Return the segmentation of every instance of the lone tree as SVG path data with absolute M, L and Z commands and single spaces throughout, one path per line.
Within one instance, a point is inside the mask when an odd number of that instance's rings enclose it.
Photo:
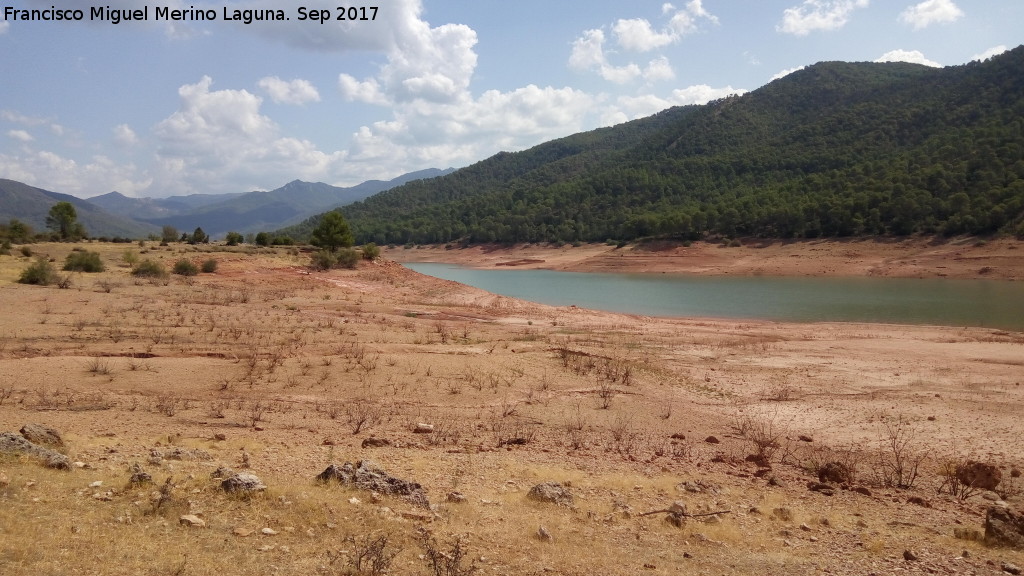
M 354 237 L 347 223 L 339 211 L 331 211 L 323 215 L 320 222 L 311 234 L 311 244 L 325 249 L 333 253 L 340 247 L 351 247 L 354 243 Z
M 77 222 L 77 213 L 74 207 L 71 203 L 65 201 L 59 202 L 52 206 L 46 219 L 46 225 L 51 229 L 58 234 L 61 240 L 78 240 L 85 237 L 85 231 L 82 225 Z
M 197 227 L 191 236 L 188 240 L 189 244 L 209 243 L 209 236 L 203 231 L 201 227 Z

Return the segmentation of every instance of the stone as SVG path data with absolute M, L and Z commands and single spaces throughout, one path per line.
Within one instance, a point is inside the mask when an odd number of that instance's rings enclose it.
M 65 446 L 61 434 L 53 428 L 40 424 L 35 424 L 31 423 L 23 426 L 20 430 L 20 434 L 27 440 L 35 444 L 59 448 Z
M 818 472 L 819 481 L 823 483 L 833 483 L 837 484 L 850 483 L 854 480 L 852 471 L 847 465 L 840 462 L 832 461 L 822 465 Z
M 447 493 L 446 500 L 451 503 L 463 503 L 467 501 L 467 499 L 465 495 L 457 491 Z
M 254 532 L 254 530 L 248 528 L 240 527 L 235 527 L 232 532 L 235 536 L 242 537 L 246 537 L 251 536 Z
M 549 542 L 553 541 L 553 538 L 549 531 L 542 525 L 537 529 L 537 535 L 538 539 L 543 540 L 541 541 Z
M 267 527 L 261 529 L 260 533 L 266 536 L 273 536 L 278 534 L 278 532 L 271 528 Z
M 57 469 L 68 470 L 72 468 L 71 460 L 66 456 L 49 448 L 34 443 L 18 434 L 3 432 L 0 435 L 0 452 L 25 454 L 41 460 L 44 466 Z
M 985 542 L 991 545 L 1006 546 L 1020 550 L 1024 550 L 1024 515 L 1018 514 L 1010 510 L 999 507 L 990 507 L 987 512 L 985 523 Z
M 712 435 L 705 438 L 705 442 L 711 444 L 719 444 L 720 440 L 716 437 Z
M 211 479 L 225 479 L 233 476 L 237 473 L 231 469 L 225 466 L 220 466 L 211 473 Z
M 141 465 L 136 463 L 129 467 L 129 471 L 131 475 L 129 479 L 129 485 L 136 486 L 152 483 L 153 480 L 151 475 L 145 471 Z
M 871 490 L 866 487 L 858 486 L 851 489 L 855 492 L 861 494 L 865 496 L 872 496 Z
M 573 502 L 573 496 L 569 489 L 556 482 L 546 482 L 533 486 L 528 492 L 527 497 L 533 500 L 567 506 L 572 506 Z
M 256 475 L 249 473 L 238 473 L 223 480 L 221 484 L 222 489 L 230 493 L 241 493 L 246 494 L 265 490 L 266 486 L 262 482 Z
M 340 466 L 332 463 L 316 477 L 321 482 L 337 481 L 342 484 L 354 486 L 361 489 L 386 495 L 395 495 L 403 497 L 406 501 L 424 508 L 429 508 L 430 505 L 423 487 L 417 483 L 393 477 L 376 466 L 372 461 L 364 460 L 354 463 L 346 463 Z
M 374 448 L 390 446 L 392 444 L 389 440 L 381 438 L 370 437 L 363 440 L 361 444 L 361 448 Z
M 1022 569 L 1014 564 L 1008 562 L 1004 562 L 1001 566 L 1002 571 L 1011 575 L 1018 576 L 1022 574 Z
M 913 504 L 923 507 L 927 508 L 931 508 L 931 503 L 919 496 L 911 496 L 907 498 L 907 502 Z
M 197 516 L 192 514 L 184 515 L 179 517 L 179 524 L 191 527 L 198 528 L 202 528 L 206 526 L 206 522 Z
M 958 481 L 965 486 L 983 490 L 994 490 L 999 484 L 1003 475 L 999 468 L 992 464 L 975 461 L 969 461 L 957 466 L 955 470 L 955 474 Z
M 428 434 L 434 432 L 434 425 L 430 424 L 422 423 L 417 423 L 413 429 L 413 433 L 420 434 Z
M 909 550 L 905 550 L 903 553 L 903 558 L 909 562 L 916 561 L 920 558 L 913 552 Z
M 799 435 L 798 439 L 803 442 L 809 442 L 807 443 L 813 442 L 813 438 L 811 436 L 805 435 Z

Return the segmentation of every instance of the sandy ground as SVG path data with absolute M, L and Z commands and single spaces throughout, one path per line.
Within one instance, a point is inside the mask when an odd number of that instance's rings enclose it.
M 328 552 L 350 557 L 353 547 L 345 535 L 387 534 L 402 547 L 391 574 L 430 574 L 412 537 L 420 525 L 445 542 L 461 534 L 483 574 L 780 574 L 999 573 L 1006 562 L 1024 565 L 1024 554 L 962 538 L 981 530 L 988 506 L 1022 507 L 1020 416 L 1024 403 L 1024 333 L 979 329 L 839 323 L 806 324 L 654 318 L 531 304 L 418 274 L 386 259 L 354 271 L 309 272 L 305 255 L 278 250 L 197 253 L 188 247 L 148 248 L 143 256 L 163 261 L 218 259 L 218 273 L 154 282 L 135 279 L 118 263 L 125 246 L 85 245 L 102 253 L 110 269 L 100 275 L 75 275 L 70 290 L 13 284 L 28 258 L 0 256 L 0 431 L 15 431 L 26 422 L 42 422 L 65 433 L 68 454 L 86 467 L 62 474 L 19 459 L 0 457 L 0 574 L 267 573 L 346 573 Z M 560 269 L 594 269 L 618 260 L 679 271 L 683 262 L 723 273 L 802 272 L 849 258 L 846 270 L 895 270 L 899 261 L 938 273 L 936 249 L 949 258 L 943 274 L 969 276 L 985 265 L 1010 278 L 1019 274 L 1015 243 L 916 245 L 913 255 L 883 244 L 779 244 L 766 247 L 673 249 L 671 255 L 593 247 L 509 251 L 422 249 L 389 251 L 392 258 L 429 260 L 453 253 L 474 266 L 533 259 Z M 329 463 L 365 459 L 423 485 L 435 508 L 424 513 L 397 499 L 319 486 L 312 479 Z M 943 466 L 970 459 L 1000 468 L 1004 480 L 995 492 L 978 491 L 964 500 L 949 494 Z M 266 496 L 249 502 L 223 496 L 208 475 L 218 465 L 247 466 L 270 486 Z M 126 486 L 132 463 L 179 483 L 174 507 L 155 511 L 149 495 Z M 844 461 L 855 476 L 831 496 L 807 490 L 819 465 Z M 577 497 L 572 509 L 537 503 L 525 497 L 531 485 L 548 480 L 564 483 Z M 641 516 L 682 500 L 690 512 L 730 511 L 672 526 L 662 514 Z M 911 489 L 894 486 L 892 462 L 920 465 Z M 152 455 L 176 447 L 201 450 L 209 459 L 161 461 Z M 177 525 L 178 513 L 199 513 L 205 530 Z M 46 245 L 34 249 L 62 262 L 68 246 Z M 371 436 L 389 439 L 391 447 L 364 448 L 361 441 Z M 433 434 L 413 434 L 417 422 L 435 425 Z M 464 503 L 445 502 L 453 489 L 467 496 Z M 361 409 L 372 412 L 356 433 Z M 259 537 L 262 526 L 276 530 L 274 537 Z M 138 556 L 118 551 L 130 541 Z M 761 448 L 765 462 L 747 459 Z M 541 525 L 554 539 L 536 537 Z
M 520 245 L 512 247 L 486 246 L 447 249 L 443 246 L 398 247 L 384 251 L 386 257 L 403 262 L 448 262 L 483 268 L 505 267 L 549 269 L 584 272 L 635 272 L 731 275 L 814 276 L 871 276 L 932 278 L 936 277 L 967 278 L 1024 279 L 1024 243 L 1010 239 L 979 241 L 973 238 L 945 240 L 913 238 L 904 240 L 749 241 L 739 248 L 695 241 L 690 247 L 666 243 L 618 248 L 604 245 L 566 246 L 559 248 L 542 245 Z

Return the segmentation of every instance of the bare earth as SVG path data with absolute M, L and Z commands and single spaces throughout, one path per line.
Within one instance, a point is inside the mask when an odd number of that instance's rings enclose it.
M 854 276 L 1024 279 L 1024 243 L 1009 239 L 980 242 L 975 239 L 957 239 L 946 241 L 915 238 L 889 241 L 864 240 L 778 241 L 750 242 L 740 247 L 726 247 L 720 244 L 696 242 L 689 247 L 673 244 L 656 244 L 649 247 L 592 245 L 556 248 L 543 245 L 521 245 L 510 248 L 493 246 L 447 249 L 440 245 L 389 249 L 384 255 L 400 262 L 448 262 L 483 268 L 513 267 L 588 272 L 636 272 L 729 275 L 808 276 Z
M 975 541 L 990 505 L 1024 509 L 1020 413 L 1024 407 L 1024 333 L 979 329 L 838 323 L 803 324 L 653 318 L 537 305 L 413 273 L 392 260 L 445 260 L 486 267 L 505 263 L 573 270 L 633 270 L 743 274 L 827 274 L 1019 278 L 1024 270 L 1018 242 L 1002 240 L 984 244 L 777 243 L 763 247 L 721 248 L 704 244 L 656 252 L 604 247 L 495 250 L 395 249 L 353 271 L 309 272 L 306 255 L 280 250 L 197 251 L 188 246 L 150 247 L 141 255 L 172 265 L 178 258 L 218 259 L 217 273 L 152 282 L 133 278 L 119 260 L 134 245 L 79 245 L 102 253 L 107 272 L 73 275 L 70 290 L 13 283 L 30 258 L 0 255 L 0 433 L 36 421 L 61 431 L 76 469 L 56 472 L 28 458 L 0 453 L 0 574 L 374 574 L 354 568 L 370 537 L 386 536 L 395 555 L 387 574 L 436 574 L 416 532 L 424 528 L 451 559 L 457 539 L 480 574 L 999 574 L 1005 562 L 1024 567 L 1024 553 Z M 421 483 L 433 507 L 427 511 L 401 499 L 313 481 L 328 464 L 370 459 L 396 477 Z M 1003 472 L 999 487 L 960 498 L 950 495 L 944 467 L 971 459 L 994 464 Z M 220 464 L 257 474 L 269 488 L 250 499 L 224 494 L 209 476 Z M 822 463 L 844 462 L 854 474 L 830 495 L 808 489 Z M 571 508 L 528 499 L 531 486 L 559 481 L 575 495 Z M 671 524 L 661 512 L 679 500 L 690 514 L 728 510 Z M 133 463 L 153 475 L 154 485 L 129 485 Z M 73 246 L 35 245 L 59 265 Z M 361 447 L 370 436 L 390 440 L 390 447 Z M 204 520 L 204 528 L 178 524 L 187 513 Z M 158 490 L 169 477 L 174 487 L 162 502 Z M 431 434 L 413 433 L 418 422 L 435 426 Z M 446 501 L 453 490 L 465 495 L 465 502 Z

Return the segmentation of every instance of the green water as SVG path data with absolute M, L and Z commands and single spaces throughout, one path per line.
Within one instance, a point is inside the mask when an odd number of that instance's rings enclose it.
M 1024 282 L 984 280 L 871 278 L 714 277 L 671 274 L 625 274 L 579 273 L 539 270 L 478 270 L 441 263 L 405 263 L 408 268 L 429 275 L 459 282 L 499 294 L 556 306 L 575 305 L 586 308 L 654 316 L 744 318 L 790 321 L 843 321 L 988 327 L 1024 331 Z

